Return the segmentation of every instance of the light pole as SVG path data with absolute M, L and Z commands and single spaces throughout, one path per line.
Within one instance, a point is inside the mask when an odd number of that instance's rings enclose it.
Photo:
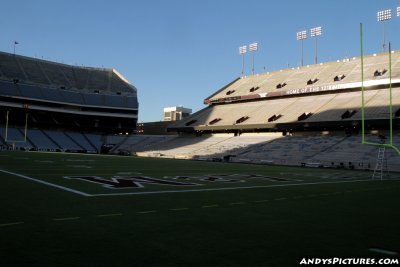
M 301 66 L 305 65 L 304 64 L 304 52 L 303 54 L 304 47 L 303 42 L 306 38 L 307 40 L 307 31 L 306 30 L 298 32 L 297 31 L 297 36 L 296 34 L 297 40 L 301 41 Z
M 378 22 L 383 22 L 383 28 L 384 26 L 383 33 L 383 41 L 382 48 L 383 52 L 385 52 L 386 38 L 386 24 L 385 22 L 391 19 L 391 9 L 387 9 L 389 10 L 385 10 L 377 12 L 377 18 Z
M 322 33 L 322 29 L 319 25 L 319 27 L 312 28 L 311 31 L 311 37 L 315 37 L 315 64 L 319 63 L 318 62 L 318 58 L 317 56 L 318 52 L 318 48 L 317 37 L 321 35 Z
M 252 74 L 254 75 L 254 51 L 255 53 L 258 49 L 258 43 L 251 43 L 253 44 L 249 44 L 249 51 L 253 52 L 252 53 Z
M 244 77 L 244 56 L 247 51 L 247 47 L 246 45 L 244 46 L 239 47 L 239 52 L 242 56 L 242 77 Z

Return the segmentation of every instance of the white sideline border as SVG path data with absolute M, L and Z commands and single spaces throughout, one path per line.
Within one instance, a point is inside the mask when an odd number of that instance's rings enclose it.
M 298 186 L 309 185 L 334 184 L 346 183 L 365 182 L 372 182 L 377 180 L 351 180 L 341 181 L 319 182 L 302 183 L 290 184 L 280 184 L 274 185 L 256 186 L 238 187 L 216 188 L 193 189 L 181 190 L 174 190 L 154 191 L 140 192 L 118 193 L 93 194 L 90 196 L 97 197 L 113 196 L 136 195 L 156 194 L 173 193 L 180 193 L 197 192 L 220 191 L 230 190 L 251 189 L 265 188 L 284 187 Z M 390 181 L 395 181 L 391 178 Z M 388 180 L 390 179 L 382 179 L 384 180 Z M 383 180 L 378 180 L 381 181 Z
M 48 186 L 57 188 L 68 192 L 77 194 L 83 196 L 93 196 L 90 194 L 66 187 L 55 184 L 38 179 L 34 178 L 24 175 L 8 171 L 0 169 L 0 172 L 15 176 L 25 179 L 29 180 L 46 185 Z
M 284 184 L 280 184 L 260 186 L 251 186 L 233 187 L 211 188 L 197 189 L 175 190 L 152 191 L 140 192 L 114 193 L 91 194 L 80 191 L 48 182 L 39 179 L 16 173 L 0 169 L 0 172 L 15 176 L 35 182 L 39 183 L 65 191 L 87 197 L 97 197 L 118 196 L 139 195 L 154 194 L 177 193 L 199 192 L 222 191 L 230 190 L 253 189 L 266 188 L 299 186 L 310 185 L 334 184 L 347 183 L 366 182 L 370 182 L 383 181 L 381 180 L 366 179 L 360 180 L 331 181 L 325 182 L 316 182 L 300 183 Z M 399 181 L 400 179 L 382 179 L 384 180 Z

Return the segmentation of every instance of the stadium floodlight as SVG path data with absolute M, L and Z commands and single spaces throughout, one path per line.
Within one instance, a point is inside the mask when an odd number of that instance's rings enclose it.
M 317 58 L 318 48 L 317 37 L 322 35 L 322 30 L 321 26 L 317 26 L 319 27 L 312 28 L 311 31 L 311 37 L 314 37 L 315 39 L 315 64 L 319 63 L 318 62 L 318 56 Z
M 253 44 L 249 44 L 249 51 L 253 52 L 252 53 L 252 73 L 254 76 L 254 51 L 255 53 L 258 49 L 258 43 L 251 43 Z
M 400 7 L 397 7 L 397 16 L 400 16 Z
M 249 45 L 249 51 L 254 52 L 252 51 L 257 51 L 258 47 L 258 43 L 253 43 Z
M 391 18 L 391 10 L 390 9 L 386 10 L 377 12 L 377 20 L 379 21 L 383 21 L 390 20 Z
M 385 52 L 386 40 L 386 24 L 385 22 L 391 19 L 391 9 L 387 9 L 389 10 L 385 10 L 377 12 L 377 18 L 378 22 L 383 22 L 383 28 L 384 26 L 383 33 L 383 41 L 382 48 L 383 52 Z
M 247 51 L 247 46 L 245 45 L 240 47 L 239 48 L 239 54 L 243 55 L 242 56 L 242 77 L 244 77 L 244 56 Z
M 301 41 L 301 66 L 305 65 L 304 64 L 304 55 L 303 50 L 304 52 L 304 46 L 303 42 L 306 38 L 307 40 L 307 31 L 305 30 L 301 31 L 296 33 L 298 34 L 296 34 L 297 40 Z

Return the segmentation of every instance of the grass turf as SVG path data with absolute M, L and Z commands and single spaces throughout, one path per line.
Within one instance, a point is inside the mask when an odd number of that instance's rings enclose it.
M 303 257 L 382 257 L 369 251 L 369 247 L 400 251 L 400 230 L 398 226 L 399 182 L 395 179 L 380 181 L 369 181 L 371 173 L 367 172 L 201 162 L 141 158 L 82 155 L 10 152 L 0 152 L 0 169 L 25 175 L 92 194 L 103 194 L 119 192 L 161 192 L 176 187 L 152 185 L 139 189 L 108 189 L 97 184 L 62 178 L 68 175 L 95 175 L 107 178 L 124 173 L 138 174 L 152 177 L 199 176 L 206 174 L 255 174 L 286 178 L 284 182 L 257 180 L 235 183 L 217 183 L 192 180 L 202 184 L 197 189 L 219 189 L 229 187 L 283 185 L 287 186 L 229 190 L 153 194 L 85 197 L 4 173 L 0 173 L 0 205 L 1 209 L 0 226 L 0 266 L 297 266 Z

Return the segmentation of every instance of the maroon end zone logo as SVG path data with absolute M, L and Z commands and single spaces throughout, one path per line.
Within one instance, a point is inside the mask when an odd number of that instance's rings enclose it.
M 73 179 L 100 184 L 104 187 L 112 189 L 139 188 L 143 188 L 145 184 L 149 184 L 173 186 L 198 186 L 203 184 L 188 182 L 192 180 L 201 182 L 222 183 L 230 183 L 245 182 L 250 179 L 259 179 L 278 182 L 284 182 L 289 181 L 288 179 L 276 177 L 250 174 L 217 174 L 219 175 L 188 176 L 163 177 L 168 179 L 162 179 L 143 176 L 114 176 L 110 179 L 106 179 L 96 176 L 65 176 L 66 179 Z M 175 181 L 178 180 L 185 180 L 183 181 Z
M 141 176 L 131 176 L 125 177 L 115 176 L 111 178 L 111 180 L 101 178 L 103 177 L 93 176 L 67 176 L 63 178 L 70 179 L 76 179 L 103 185 L 103 187 L 115 189 L 132 188 L 139 188 L 144 187 L 143 184 L 156 184 L 160 185 L 181 186 L 193 186 L 198 184 L 184 182 L 172 181 L 154 178 Z

